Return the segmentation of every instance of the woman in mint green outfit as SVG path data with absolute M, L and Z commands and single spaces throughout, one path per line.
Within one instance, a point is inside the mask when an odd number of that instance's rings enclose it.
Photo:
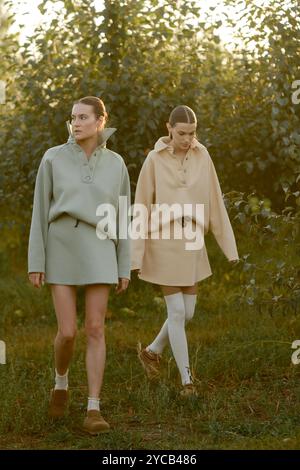
M 98 97 L 85 97 L 74 103 L 72 110 L 72 127 L 68 122 L 69 138 L 65 144 L 48 149 L 42 159 L 37 174 L 28 249 L 28 270 L 30 283 L 39 288 L 45 282 L 50 285 L 58 326 L 58 330 L 54 345 L 55 349 L 55 386 L 51 393 L 49 413 L 52 417 L 63 416 L 68 400 L 68 371 L 73 350 L 76 333 L 76 286 L 85 285 L 85 327 L 87 338 L 86 364 L 88 381 L 88 398 L 87 415 L 84 421 L 84 429 L 92 434 L 108 430 L 109 425 L 100 414 L 99 398 L 102 385 L 106 353 L 104 330 L 105 315 L 111 285 L 115 283 L 117 294 L 127 289 L 130 278 L 130 245 L 128 237 L 124 235 L 129 225 L 128 210 L 130 203 L 130 183 L 127 169 L 122 156 L 106 148 L 106 141 L 117 129 L 105 127 L 107 116 L 104 104 Z

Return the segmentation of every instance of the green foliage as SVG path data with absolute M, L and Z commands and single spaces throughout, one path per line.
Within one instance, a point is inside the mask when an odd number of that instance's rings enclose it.
M 0 106 L 0 196 L 1 200 L 0 251 L 0 339 L 7 342 L 8 365 L 0 367 L 0 392 L 5 410 L 0 419 L 0 448 L 132 449 L 247 448 L 299 448 L 300 437 L 296 427 L 299 420 L 299 369 L 291 364 L 291 343 L 299 337 L 300 266 L 299 213 L 300 106 L 291 102 L 292 82 L 300 78 L 298 62 L 299 22 L 297 1 L 241 2 L 239 17 L 213 16 L 214 7 L 205 15 L 199 2 L 144 0 L 105 1 L 100 13 L 89 0 L 64 0 L 48 28 L 39 26 L 21 48 L 16 37 L 6 33 L 12 19 L 8 15 L 0 27 L 1 73 L 7 83 L 7 104 Z M 198 379 L 201 400 L 180 401 L 178 372 L 172 354 L 166 352 L 161 383 L 154 388 L 147 383 L 136 357 L 136 340 L 149 344 L 167 315 L 161 292 L 133 277 L 128 291 L 121 296 L 111 293 L 106 324 L 108 355 L 102 399 L 104 414 L 112 424 L 112 433 L 92 440 L 82 434 L 80 428 L 86 405 L 84 315 L 84 290 L 78 288 L 78 316 L 79 336 L 70 375 L 72 392 L 71 414 L 58 425 L 47 421 L 46 408 L 53 377 L 53 341 L 56 323 L 50 292 L 46 286 L 39 292 L 30 285 L 24 272 L 33 190 L 37 167 L 45 150 L 67 140 L 66 124 L 74 99 L 90 94 L 102 97 L 110 114 L 109 125 L 119 128 L 110 145 L 124 157 L 130 171 L 133 193 L 142 162 L 158 137 L 166 133 L 165 124 L 172 108 L 181 102 L 191 106 L 198 114 L 198 139 L 207 146 L 215 162 L 236 237 L 240 258 L 238 265 L 228 265 L 209 233 L 207 247 L 214 275 L 200 284 L 195 317 L 187 328 L 192 369 Z M 238 42 L 227 51 L 220 41 L 218 29 L 225 24 L 234 26 Z M 43 0 L 38 8 L 44 14 L 54 7 L 54 2 Z M 232 0 L 224 0 L 227 6 L 238 4 Z
M 32 195 L 37 167 L 45 149 L 67 140 L 66 123 L 74 100 L 89 93 L 104 98 L 110 115 L 109 125 L 116 126 L 118 131 L 112 139 L 111 146 L 124 157 L 131 175 L 133 194 L 140 167 L 147 153 L 157 138 L 166 133 L 165 123 L 172 108 L 179 103 L 186 103 L 196 110 L 199 122 L 198 131 L 199 139 L 207 146 L 216 164 L 224 191 L 234 188 L 245 193 L 256 191 L 260 198 L 270 198 L 274 210 L 283 210 L 289 193 L 289 205 L 299 209 L 299 105 L 291 103 L 292 83 L 297 77 L 297 45 L 299 41 L 299 22 L 296 1 L 290 1 L 288 10 L 284 3 L 271 0 L 262 9 L 251 2 L 240 4 L 240 17 L 237 21 L 228 17 L 225 10 L 222 18 L 212 17 L 212 10 L 205 14 L 198 2 L 182 1 L 163 2 L 144 0 L 135 1 L 105 1 L 103 11 L 97 11 L 93 3 L 86 0 L 65 0 L 53 18 L 49 27 L 39 26 L 23 46 L 16 49 L 15 39 L 7 39 L 3 46 L 6 60 L 1 64 L 9 78 L 6 105 L 0 107 L 1 178 L 0 182 L 1 212 L 5 219 L 14 220 L 21 228 L 19 244 L 26 242 L 31 212 Z M 241 40 L 231 52 L 223 48 L 218 35 L 218 29 L 225 24 L 233 26 Z M 45 0 L 38 6 L 43 15 L 53 8 L 53 2 Z M 252 28 L 245 35 L 242 26 L 245 22 Z
M 229 207 L 231 218 L 236 224 L 237 241 L 239 246 L 239 240 L 249 239 L 248 251 L 240 255 L 239 267 L 240 292 L 235 295 L 240 305 L 247 303 L 255 307 L 260 312 L 267 309 L 271 313 L 281 311 L 292 314 L 298 314 L 300 303 L 300 261 L 298 255 L 300 251 L 300 211 L 295 212 L 292 207 L 288 207 L 280 214 L 273 212 L 270 207 L 270 201 L 266 199 L 261 200 L 253 193 L 245 197 L 244 193 L 232 192 Z
M 110 124 L 119 128 L 112 140 L 112 147 L 123 155 L 130 171 L 133 191 L 142 162 L 157 137 L 165 133 L 165 123 L 172 107 L 183 101 L 196 110 L 199 122 L 198 129 L 199 138 L 208 148 L 216 164 L 232 219 L 240 239 L 250 234 L 254 242 L 253 252 L 264 245 L 266 253 L 255 263 L 252 253 L 243 253 L 240 263 L 244 293 L 241 297 L 251 304 L 267 303 L 271 308 L 286 305 L 297 307 L 299 302 L 298 266 L 286 261 L 299 246 L 298 226 L 299 222 L 299 107 L 290 102 L 291 83 L 297 76 L 296 46 L 299 33 L 295 4 L 291 1 L 287 10 L 284 3 L 273 1 L 260 8 L 247 1 L 241 8 L 239 22 L 245 21 L 251 28 L 242 39 L 249 49 L 243 49 L 240 42 L 230 53 L 216 40 L 218 29 L 224 22 L 233 25 L 240 40 L 243 30 L 229 18 L 213 19 L 192 2 L 106 1 L 101 13 L 87 0 L 63 1 L 63 7 L 52 20 L 49 28 L 39 27 L 14 57 L 10 55 L 17 39 L 10 36 L 3 43 L 6 58 L 2 65 L 10 74 L 7 105 L 1 107 L 0 139 L 2 144 L 0 192 L 1 196 L 1 240 L 0 249 L 6 264 L 9 257 L 23 266 L 32 207 L 32 195 L 37 168 L 43 152 L 49 147 L 65 141 L 67 136 L 65 125 L 73 101 L 82 95 L 93 94 L 103 97 L 110 114 Z M 51 1 L 42 1 L 39 7 L 44 15 L 53 6 Z M 268 278 L 269 286 L 261 287 L 259 279 L 262 275 Z M 282 247 L 281 256 L 271 250 L 276 243 Z
M 285 1 L 270 0 L 259 3 L 247 1 L 240 3 L 240 11 L 237 18 L 228 20 L 228 24 L 235 28 L 237 38 L 245 44 L 246 50 L 237 45 L 233 52 L 234 62 L 234 69 L 237 79 L 232 84 L 237 87 L 238 92 L 233 98 L 232 103 L 234 116 L 231 126 L 235 148 L 232 148 L 237 166 L 244 169 L 251 179 L 251 189 L 271 198 L 275 209 L 284 208 L 285 204 L 282 191 L 289 191 L 291 205 L 299 208 L 300 139 L 300 105 L 292 102 L 293 81 L 299 78 L 299 66 L 296 59 L 299 53 L 300 27 L 298 11 L 299 5 L 297 0 Z M 225 0 L 225 6 L 236 5 L 232 0 Z M 236 170 L 233 176 L 240 178 Z M 237 119 L 241 119 L 238 126 Z

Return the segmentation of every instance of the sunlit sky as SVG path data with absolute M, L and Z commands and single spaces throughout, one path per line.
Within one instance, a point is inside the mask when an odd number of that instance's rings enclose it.
M 33 31 L 36 26 L 43 23 L 47 24 L 51 20 L 51 16 L 47 15 L 47 18 L 43 18 L 43 15 L 39 12 L 38 6 L 41 2 L 41 0 L 26 0 L 20 1 L 14 1 L 14 12 L 15 24 L 12 30 L 15 31 L 20 31 L 20 41 L 22 44 Z M 237 14 L 239 10 L 238 7 L 225 7 L 222 0 L 199 0 L 199 5 L 202 4 L 205 11 L 210 11 L 212 20 L 214 18 L 220 19 L 220 14 L 222 17 L 222 12 L 226 11 L 232 17 Z M 230 47 L 230 43 L 232 42 L 232 29 L 225 26 L 221 26 L 218 31 L 222 42 L 225 46 Z M 94 4 L 99 12 L 103 9 L 103 0 L 94 0 Z M 61 3 L 59 0 L 55 2 L 55 9 L 59 10 L 61 7 Z M 208 9 L 211 7 L 217 7 L 213 13 Z

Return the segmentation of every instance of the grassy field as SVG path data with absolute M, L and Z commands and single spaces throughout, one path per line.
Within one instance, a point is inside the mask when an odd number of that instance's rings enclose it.
M 217 247 L 208 239 L 208 249 L 214 275 L 200 283 L 195 317 L 187 328 L 192 369 L 197 378 L 200 393 L 198 398 L 184 400 L 179 396 L 180 384 L 176 366 L 169 349 L 165 351 L 162 379 L 158 385 L 149 385 L 136 356 L 136 342 L 140 339 L 144 345 L 151 341 L 164 320 L 166 312 L 160 291 L 145 283 L 134 279 L 127 293 L 122 296 L 111 295 L 106 326 L 107 361 L 103 391 L 101 397 L 103 414 L 113 427 L 110 433 L 94 437 L 86 436 L 80 428 L 85 413 L 87 393 L 84 359 L 85 349 L 83 326 L 84 289 L 78 288 L 78 316 L 79 332 L 76 343 L 76 350 L 70 370 L 71 403 L 69 413 L 60 423 L 52 423 L 47 416 L 49 393 L 53 383 L 53 341 L 56 331 L 56 322 L 48 285 L 39 291 L 31 287 L 24 272 L 1 273 L 0 296 L 1 301 L 0 338 L 7 343 L 7 365 L 0 365 L 1 414 L 0 419 L 0 449 L 300 449 L 300 366 L 291 364 L 292 342 L 300 337 L 299 313 L 282 310 L 272 314 L 241 302 L 240 268 L 230 266 Z M 248 245 L 240 248 L 240 255 L 252 248 Z M 290 261 L 296 261 L 291 246 Z

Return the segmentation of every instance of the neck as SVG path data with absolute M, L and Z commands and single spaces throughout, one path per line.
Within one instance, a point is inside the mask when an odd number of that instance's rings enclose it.
M 86 155 L 88 159 L 94 151 L 98 145 L 98 137 L 96 134 L 95 136 L 85 139 L 83 139 L 79 141 L 75 142 L 85 151 Z
M 183 160 L 185 157 L 189 149 L 185 150 L 183 150 L 175 146 L 171 140 L 171 145 L 173 146 L 174 150 L 174 154 L 179 157 Z
M 189 149 L 185 150 L 178 149 L 174 148 L 174 153 L 179 156 L 185 156 Z

